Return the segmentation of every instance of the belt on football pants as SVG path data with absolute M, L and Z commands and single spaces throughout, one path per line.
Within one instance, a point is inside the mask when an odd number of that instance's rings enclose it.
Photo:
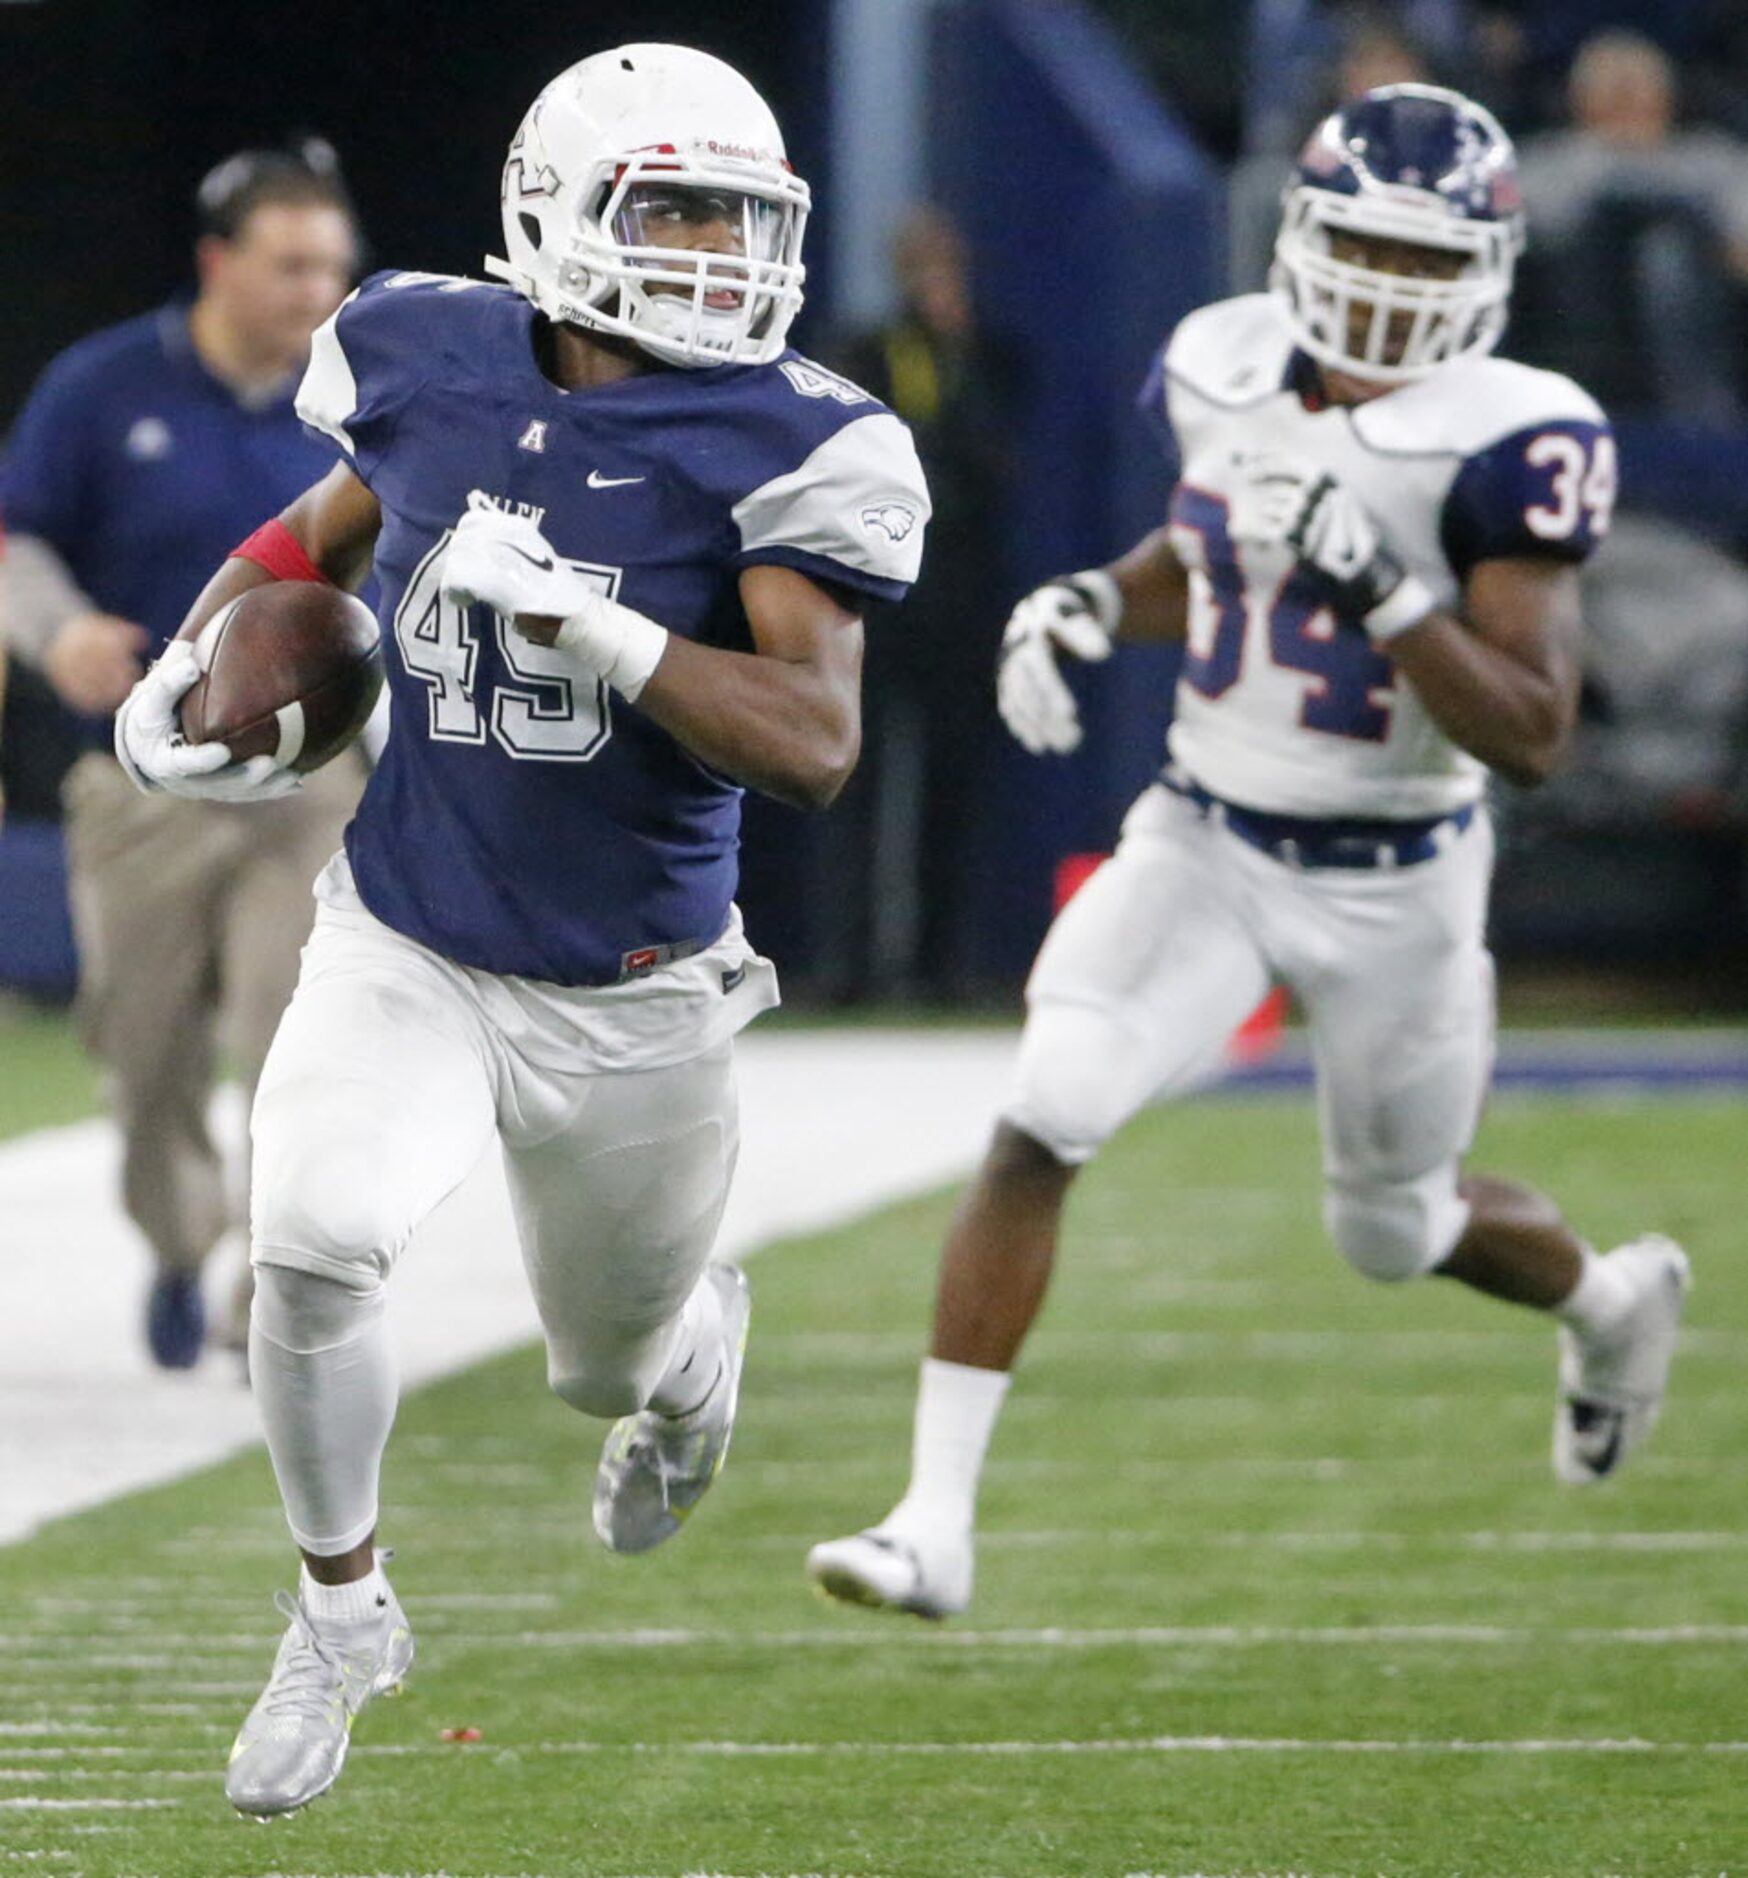
M 1169 790 L 1196 805 L 1207 818 L 1218 822 L 1241 840 L 1285 865 L 1305 869 L 1373 869 L 1412 866 L 1432 859 L 1473 821 L 1477 807 L 1471 803 L 1446 816 L 1416 820 L 1302 818 L 1253 810 L 1223 800 L 1180 773 L 1162 772 L 1160 782 Z
M 722 935 L 711 938 L 703 938 L 645 946 L 622 954 L 620 971 L 613 983 L 624 984 L 646 976 L 657 969 L 697 955 L 713 946 Z

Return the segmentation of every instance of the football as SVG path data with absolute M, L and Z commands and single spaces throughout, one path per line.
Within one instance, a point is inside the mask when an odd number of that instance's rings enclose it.
M 267 754 L 283 767 L 305 774 L 329 762 L 353 741 L 370 715 L 384 681 L 377 622 L 365 603 L 338 588 L 310 581 L 281 581 L 254 588 L 223 608 L 204 626 L 195 644 L 202 675 L 181 701 L 179 722 L 189 742 L 222 741 L 237 761 Z

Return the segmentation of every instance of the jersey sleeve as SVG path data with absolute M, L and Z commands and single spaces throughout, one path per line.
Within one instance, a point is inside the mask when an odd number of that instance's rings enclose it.
M 361 479 L 369 485 L 389 446 L 397 417 L 419 382 L 422 352 L 408 315 L 413 303 L 395 292 L 398 283 L 418 281 L 426 277 L 392 274 L 374 276 L 355 290 L 313 337 L 309 362 L 296 398 L 297 413 L 307 427 L 335 441 Z
M 733 566 L 782 565 L 883 600 L 900 600 L 917 577 L 931 505 L 923 472 L 908 428 L 890 412 L 878 411 L 837 428 L 795 468 L 750 491 L 733 506 L 732 516 L 741 544 Z
M 1616 492 L 1616 448 L 1607 422 L 1567 417 L 1520 429 L 1465 459 L 1451 485 L 1441 517 L 1441 540 L 1447 560 L 1460 579 L 1479 561 L 1510 556 L 1543 556 L 1573 562 L 1584 561 L 1606 535 Z
M 89 486 L 89 457 L 97 389 L 77 350 L 53 361 L 32 390 L 9 435 L 0 472 L 0 516 L 11 533 L 38 537 L 54 548 L 64 561 L 73 559 L 84 538 Z

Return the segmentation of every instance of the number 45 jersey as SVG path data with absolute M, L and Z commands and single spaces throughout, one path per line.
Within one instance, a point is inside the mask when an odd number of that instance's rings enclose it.
M 1145 411 L 1169 423 L 1182 472 L 1169 511 L 1173 538 L 1192 567 L 1188 642 L 1168 745 L 1174 762 L 1210 792 L 1247 807 L 1305 817 L 1423 818 L 1444 815 L 1480 797 L 1486 768 L 1447 738 L 1358 619 L 1340 614 L 1331 583 L 1280 548 L 1233 544 L 1225 526 L 1238 463 L 1257 453 L 1284 453 L 1331 473 L 1366 506 L 1396 553 L 1448 610 L 1456 610 L 1468 572 L 1487 558 L 1537 556 L 1581 562 L 1605 533 L 1615 490 L 1615 447 L 1599 406 L 1568 378 L 1492 357 L 1460 360 L 1360 407 L 1324 406 L 1315 396 L 1316 377 L 1270 297 L 1255 294 L 1212 305 L 1189 316 L 1170 337 L 1141 397 Z
M 916 576 L 930 503 L 908 430 L 864 391 L 791 352 L 769 365 L 645 371 L 611 384 L 564 392 L 538 368 L 531 305 L 509 290 L 452 277 L 399 273 L 370 278 L 317 334 L 297 405 L 305 423 L 333 438 L 383 509 L 375 560 L 392 703 L 388 742 L 346 840 L 359 897 L 378 919 L 462 965 L 573 986 L 610 984 L 678 949 L 710 944 L 727 925 L 736 884 L 741 789 L 561 655 L 523 639 L 487 607 L 451 607 L 438 594 L 442 555 L 472 489 L 536 521 L 559 555 L 671 632 L 717 648 L 753 649 L 736 582 L 748 566 L 786 566 L 852 595 L 899 599 Z

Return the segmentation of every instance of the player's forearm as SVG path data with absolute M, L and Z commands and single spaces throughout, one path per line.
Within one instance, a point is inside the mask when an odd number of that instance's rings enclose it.
M 267 569 L 254 562 L 232 556 L 226 559 L 200 592 L 178 629 L 176 637 L 183 640 L 195 640 L 208 621 L 232 601 L 256 587 L 270 583 L 274 577 Z
M 284 578 L 321 578 L 348 591 L 358 591 L 369 576 L 381 515 L 373 494 L 342 464 L 282 511 L 275 525 L 289 540 L 283 553 L 268 553 L 265 560 L 235 553 L 228 557 L 198 595 L 176 636 L 192 640 L 220 609 L 253 588 Z
M 1483 639 L 1457 617 L 1441 611 L 1390 639 L 1390 654 L 1435 722 L 1454 742 L 1514 783 L 1530 787 L 1545 780 L 1560 765 L 1576 719 L 1576 685 L 1551 672 L 1539 671 Z
M 703 647 L 673 634 L 636 705 L 703 762 L 737 781 L 802 809 L 825 808 L 837 796 L 853 769 L 860 749 L 860 725 L 855 693 L 812 664 Z
M 1113 638 L 1122 643 L 1152 643 L 1184 640 L 1188 631 L 1188 576 L 1170 543 L 1168 529 L 1162 527 L 1149 534 L 1105 570 L 1115 582 L 1123 600 L 1122 614 Z

